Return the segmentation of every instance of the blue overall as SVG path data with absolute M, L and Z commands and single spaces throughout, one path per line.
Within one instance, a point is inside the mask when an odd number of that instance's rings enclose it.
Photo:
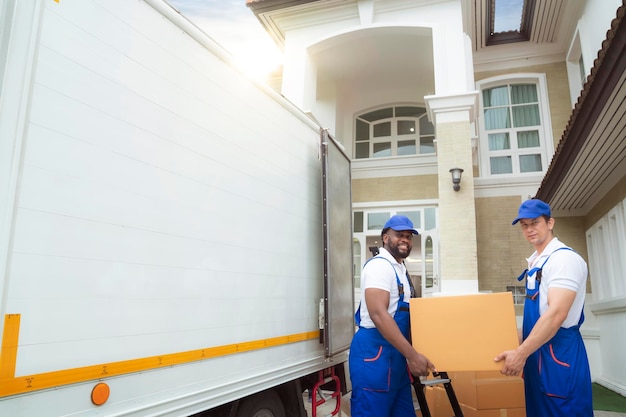
M 553 338 L 528 357 L 523 373 L 526 402 L 526 416 L 531 417 L 593 417 L 590 371 L 585 347 L 579 329 L 584 320 L 584 315 L 581 311 L 581 316 L 578 324 L 569 328 L 560 328 Z M 526 300 L 524 305 L 523 328 L 523 340 L 527 338 L 540 316 L 539 288 L 541 280 L 542 269 L 552 254 L 559 250 L 573 250 L 564 246 L 556 250 L 549 255 L 540 267 L 524 271 L 517 280 L 521 280 L 526 276 L 531 276 L 537 273 L 535 289 L 530 289 L 526 279 Z
M 352 385 L 351 410 L 351 417 L 416 417 L 412 399 L 410 375 L 405 357 L 387 341 L 376 328 L 364 328 L 359 326 L 359 330 L 355 334 L 352 341 L 349 354 L 349 366 Z M 404 289 L 395 269 L 389 260 L 381 257 L 375 257 L 370 259 L 383 259 L 390 263 L 395 273 L 399 294 L 398 307 L 393 317 L 400 330 L 408 340 L 410 336 L 409 309 L 409 303 L 404 301 Z M 360 326 L 360 306 L 355 315 L 356 324 Z

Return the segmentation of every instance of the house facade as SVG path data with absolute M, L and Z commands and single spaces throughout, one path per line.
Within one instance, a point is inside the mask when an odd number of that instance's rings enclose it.
M 522 201 L 536 196 L 552 204 L 556 235 L 584 257 L 590 268 L 583 333 L 590 357 L 593 380 L 626 396 L 626 363 L 620 359 L 626 347 L 626 191 L 625 98 L 624 44 L 626 27 L 622 22 L 625 6 L 622 0 L 525 0 L 512 30 L 498 11 L 499 0 L 247 0 L 247 5 L 286 54 L 282 72 L 270 84 L 340 141 L 352 162 L 353 245 L 355 285 L 358 292 L 360 267 L 376 251 L 385 219 L 397 213 L 409 216 L 421 234 L 406 265 L 422 296 L 511 291 L 521 318 L 525 287 L 516 280 L 533 249 L 512 222 Z

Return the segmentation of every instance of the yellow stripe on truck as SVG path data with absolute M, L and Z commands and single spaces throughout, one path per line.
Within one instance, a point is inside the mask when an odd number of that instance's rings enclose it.
M 15 371 L 19 334 L 19 330 L 21 317 L 19 314 L 6 314 L 4 322 L 4 328 L 0 353 L 0 380 L 14 377 Z
M 136 372 L 203 360 L 248 351 L 256 350 L 303 341 L 319 338 L 319 330 L 314 331 L 226 345 L 136 359 L 108 363 L 17 377 L 15 376 L 20 320 L 20 314 L 6 314 L 0 356 L 0 397 L 30 392 L 38 390 Z

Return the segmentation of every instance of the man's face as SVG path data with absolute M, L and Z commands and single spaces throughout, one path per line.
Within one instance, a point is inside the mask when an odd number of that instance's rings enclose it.
M 540 247 L 547 243 L 551 237 L 550 233 L 553 227 L 554 219 L 550 218 L 547 222 L 543 215 L 534 219 L 521 219 L 520 224 L 524 235 L 530 244 L 536 247 Z
M 397 231 L 390 229 L 384 236 L 384 247 L 398 260 L 408 257 L 412 249 L 412 242 L 413 234 L 409 231 Z

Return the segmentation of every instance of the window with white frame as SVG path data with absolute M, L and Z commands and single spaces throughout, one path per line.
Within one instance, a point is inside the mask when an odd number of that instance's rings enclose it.
M 587 77 L 587 72 L 584 58 L 582 53 L 582 49 L 579 30 L 577 28 L 569 49 L 566 60 L 566 65 L 568 76 L 568 80 L 570 92 L 570 100 L 573 108 L 580 95 Z
M 545 76 L 539 74 L 530 76 L 491 79 L 479 81 L 481 114 L 480 121 L 480 140 L 481 176 L 490 177 L 535 174 L 544 173 L 547 167 L 547 144 L 551 142 L 551 137 L 547 98 L 547 91 L 545 87 Z
M 355 119 L 355 128 L 354 155 L 355 159 L 360 159 L 416 155 L 421 154 L 435 154 L 434 135 L 434 126 L 428 121 L 425 106 L 399 105 L 397 106 L 389 106 L 357 115 Z
M 589 258 L 589 272 L 592 279 L 591 285 L 594 301 L 602 301 L 615 298 L 626 298 L 626 284 L 624 278 L 626 274 L 626 260 L 623 255 L 626 251 L 626 199 L 614 207 L 587 231 L 587 242 Z
M 515 305 L 523 305 L 525 302 L 526 294 L 526 290 L 525 286 L 506 286 L 506 291 L 512 293 L 513 299 Z

